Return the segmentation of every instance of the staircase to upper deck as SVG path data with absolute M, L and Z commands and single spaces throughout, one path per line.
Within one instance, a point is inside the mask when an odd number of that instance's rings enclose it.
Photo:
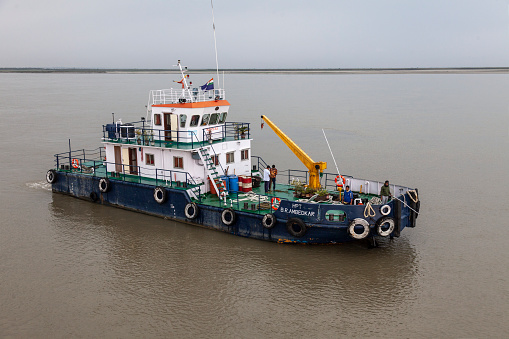
M 221 194 L 225 193 L 227 196 L 228 192 L 225 183 L 221 178 L 219 173 L 217 172 L 217 168 L 211 155 L 209 151 L 212 150 L 210 146 L 206 146 L 199 148 L 198 153 L 205 167 L 207 175 L 210 179 L 211 186 L 212 184 L 218 197 L 221 198 Z

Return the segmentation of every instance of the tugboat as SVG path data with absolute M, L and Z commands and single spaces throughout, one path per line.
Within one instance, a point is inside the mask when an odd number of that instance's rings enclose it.
M 47 172 L 46 179 L 51 184 L 53 192 L 66 194 L 95 203 L 118 207 L 213 229 L 245 237 L 282 243 L 332 244 L 371 238 L 375 242 L 378 237 L 398 237 L 405 227 L 415 227 L 420 205 L 418 190 L 398 185 L 390 185 L 387 190 L 391 191 L 392 200 L 382 203 L 379 194 L 384 183 L 333 173 L 324 173 L 328 165 L 324 162 L 315 162 L 266 116 L 261 117 L 303 163 L 307 170 L 288 170 L 279 175 L 289 177 L 285 184 L 278 183 L 278 189 L 266 193 L 260 183 L 267 164 L 261 157 L 251 155 L 250 123 L 228 121 L 230 103 L 226 99 L 225 89 L 215 89 L 212 78 L 204 86 L 194 87 L 188 82 L 187 67 L 183 67 L 179 61 L 177 65 L 180 71 L 182 89 L 150 90 L 146 116 L 140 121 L 125 123 L 120 119 L 102 126 L 102 146 L 94 150 L 71 150 L 56 154 L 54 167 Z M 347 187 L 352 191 L 345 194 Z

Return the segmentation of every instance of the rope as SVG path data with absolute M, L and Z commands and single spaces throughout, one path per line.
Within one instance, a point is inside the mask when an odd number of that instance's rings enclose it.
M 416 213 L 419 214 L 419 212 L 418 212 L 414 209 L 412 208 L 405 202 L 396 197 L 394 197 L 395 199 L 400 201 L 401 202 L 410 209 Z
M 365 218 L 370 217 L 374 217 L 376 213 L 375 212 L 372 206 L 370 201 L 367 202 L 364 212 L 364 216 Z
M 416 190 L 408 190 L 408 195 L 413 202 L 416 203 L 417 203 L 419 199 L 418 198 L 418 194 Z M 413 195 L 415 196 L 412 196 Z

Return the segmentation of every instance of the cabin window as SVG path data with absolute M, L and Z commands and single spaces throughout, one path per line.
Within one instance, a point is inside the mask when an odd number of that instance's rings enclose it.
M 190 122 L 190 127 L 194 127 L 199 125 L 198 124 L 200 116 L 198 115 L 193 115 Z
M 219 164 L 219 159 L 218 155 L 212 155 L 211 158 L 212 162 L 214 166 L 218 166 Z
M 341 210 L 328 210 L 325 214 L 325 219 L 326 221 L 337 222 L 342 222 L 345 220 L 346 216 L 345 212 Z
M 174 161 L 174 168 L 177 169 L 181 169 L 185 168 L 183 166 L 183 159 L 184 158 L 175 156 L 173 157 Z
M 154 124 L 160 126 L 161 124 L 161 114 L 154 114 Z
M 245 150 L 241 150 L 241 160 L 248 160 L 249 158 L 249 149 L 243 149 Z
M 226 164 L 235 162 L 234 157 L 234 152 L 229 152 L 227 153 L 226 154 Z
M 224 112 L 220 114 L 219 123 L 224 123 L 226 121 L 227 113 L 228 112 Z
M 185 128 L 186 126 L 187 115 L 183 114 L 181 114 L 180 117 L 180 126 L 181 128 Z
M 218 123 L 219 115 L 219 113 L 213 113 L 210 118 L 209 125 L 213 125 Z
M 206 126 L 208 124 L 210 116 L 210 114 L 204 114 L 202 119 L 201 126 Z
M 154 163 L 154 154 L 150 154 L 146 153 L 145 155 L 146 161 L 146 165 L 152 165 L 153 167 Z

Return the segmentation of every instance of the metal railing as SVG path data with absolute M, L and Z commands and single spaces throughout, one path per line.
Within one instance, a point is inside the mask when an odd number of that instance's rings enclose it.
M 200 88 L 184 89 L 177 89 L 169 88 L 171 89 L 151 90 L 149 93 L 148 107 L 151 107 L 152 105 L 171 104 L 191 102 L 201 102 L 215 100 L 225 100 L 225 89 L 215 89 L 206 91 L 202 91 Z
M 148 146 L 186 148 L 194 148 L 203 146 L 209 143 L 250 138 L 250 123 L 232 122 L 227 122 L 202 128 L 201 141 L 195 131 L 166 130 L 156 129 L 145 127 L 145 121 L 139 121 L 122 124 L 111 124 L 103 125 L 103 141 L 109 141 L 127 144 L 135 144 Z

